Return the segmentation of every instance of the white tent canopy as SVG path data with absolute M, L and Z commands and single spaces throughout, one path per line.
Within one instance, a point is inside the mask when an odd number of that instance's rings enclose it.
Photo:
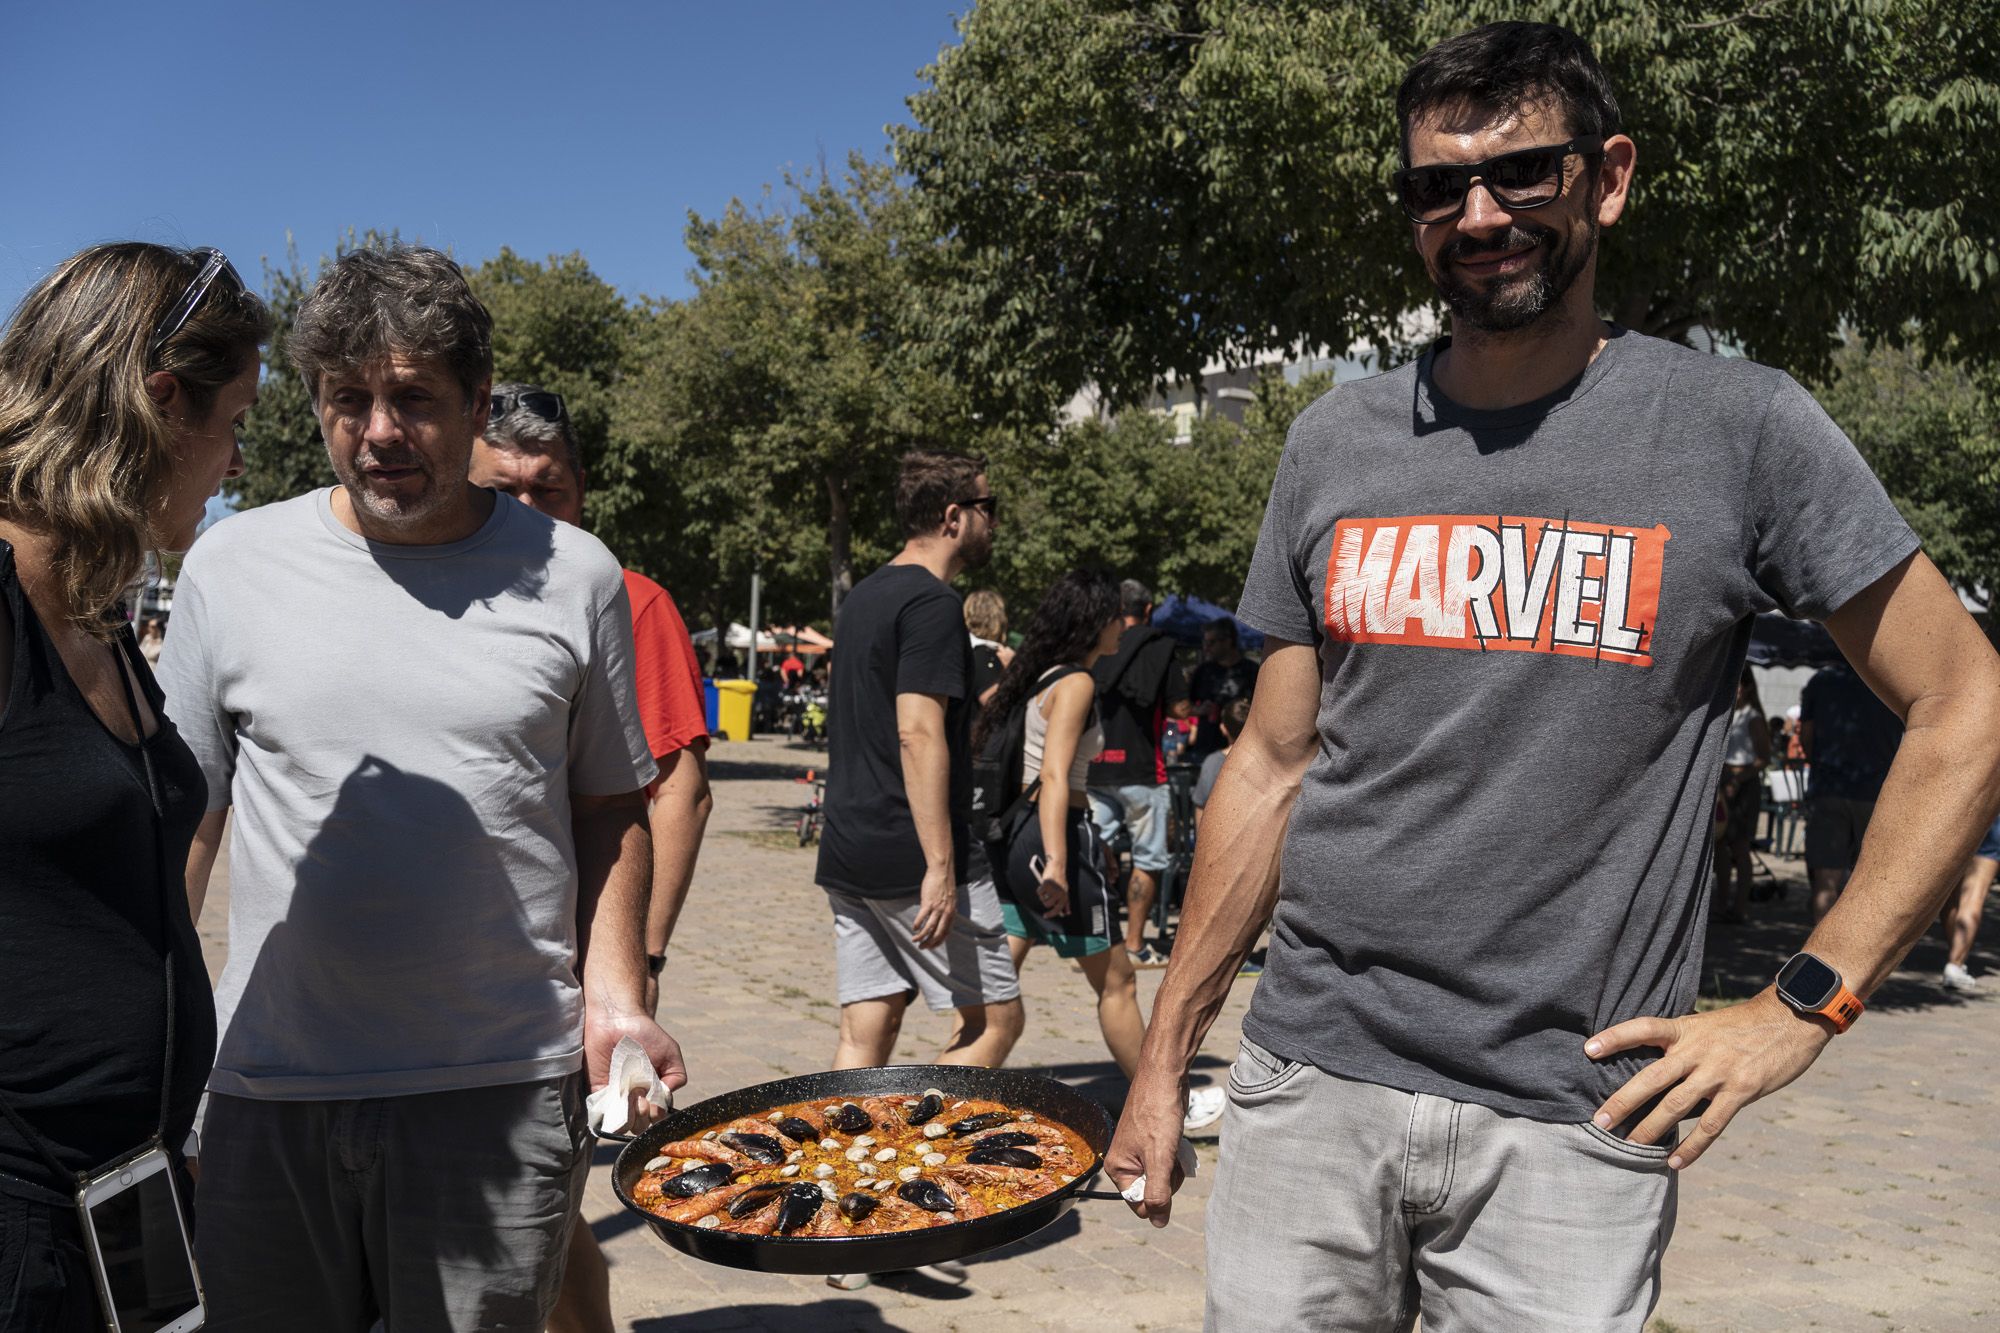
M 727 648 L 740 651 L 749 649 L 751 645 L 751 629 L 741 623 L 731 622 L 723 643 Z M 776 652 L 784 645 L 767 631 L 758 635 L 756 639 L 756 649 L 759 653 Z M 689 634 L 694 644 L 706 647 L 715 643 L 718 631 L 713 627 Z

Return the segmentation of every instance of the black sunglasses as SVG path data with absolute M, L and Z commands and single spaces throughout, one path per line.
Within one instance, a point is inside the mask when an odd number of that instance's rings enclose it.
M 1554 202 L 1565 193 L 1565 162 L 1570 155 L 1592 156 L 1603 149 L 1602 136 L 1578 136 L 1567 143 L 1517 150 L 1475 163 L 1440 163 L 1397 170 L 1393 178 L 1404 213 L 1415 223 L 1434 224 L 1449 221 L 1462 213 L 1473 181 L 1482 182 L 1496 201 L 1510 210 L 1535 209 Z
M 147 348 L 147 365 L 155 363 L 165 345 L 188 321 L 210 288 L 222 274 L 226 274 L 240 292 L 245 289 L 240 277 L 222 251 L 209 247 L 201 247 L 189 252 L 190 256 L 204 257 L 204 262 L 193 280 L 156 326 Z
M 561 395 L 548 391 L 537 390 L 519 393 L 495 393 L 491 400 L 491 418 L 496 420 L 519 407 L 547 422 L 560 423 L 566 419 L 566 407 Z
M 961 499 L 954 502 L 963 508 L 984 510 L 990 520 L 997 521 L 998 511 L 998 503 L 997 496 L 993 494 Z

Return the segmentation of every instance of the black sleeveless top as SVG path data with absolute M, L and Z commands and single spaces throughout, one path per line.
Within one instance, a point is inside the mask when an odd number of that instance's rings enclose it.
M 118 642 L 161 723 L 146 744 L 161 788 L 165 847 L 155 848 L 156 827 L 141 749 L 122 742 L 94 714 L 22 592 L 9 543 L 0 540 L 0 588 L 13 632 L 12 683 L 0 717 L 0 1097 L 29 1122 L 71 1172 L 85 1172 L 145 1143 L 160 1128 L 162 1061 L 166 1040 L 166 957 L 175 955 L 174 1043 L 166 1145 L 181 1149 L 212 1064 L 216 1038 L 214 1001 L 185 898 L 186 857 L 206 804 L 206 784 L 194 756 L 161 711 L 163 698 L 128 629 Z M 0 1173 L 69 1195 L 73 1184 L 59 1179 L 9 1120 L 0 1115 Z

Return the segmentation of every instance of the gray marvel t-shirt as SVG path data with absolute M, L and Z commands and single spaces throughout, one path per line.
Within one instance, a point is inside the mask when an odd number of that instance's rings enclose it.
M 1244 1027 L 1254 1041 L 1337 1074 L 1551 1121 L 1584 1121 L 1645 1059 L 1588 1060 L 1583 1038 L 1628 1017 L 1689 1013 L 1696 997 L 1709 877 L 1709 826 L 1730 709 L 1755 613 L 1773 608 L 1822 619 L 1912 553 L 1918 543 L 1853 447 L 1804 390 L 1781 372 L 1619 330 L 1580 379 L 1547 398 L 1509 411 L 1474 412 L 1447 401 L 1429 379 L 1431 358 L 1331 391 L 1294 422 L 1275 482 L 1238 615 L 1273 636 L 1319 648 L 1319 747 L 1289 824 L 1269 961 Z
M 501 496 L 479 532 L 447 546 L 373 544 L 337 522 L 326 490 L 231 517 L 203 536 L 186 559 L 159 674 L 170 715 L 202 761 L 213 809 L 231 804 L 229 957 L 218 987 L 219 1049 L 209 1088 L 233 1095 L 277 1099 L 345 1099 L 442 1091 L 556 1077 L 579 1067 L 583 1005 L 575 970 L 577 886 L 570 794 L 615 795 L 642 787 L 656 771 L 636 708 L 628 601 L 620 566 L 594 537 Z

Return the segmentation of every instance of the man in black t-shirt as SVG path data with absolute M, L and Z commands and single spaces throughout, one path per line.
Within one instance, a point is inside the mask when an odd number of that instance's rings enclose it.
M 1821 670 L 1809 679 L 1801 694 L 1800 743 L 1808 761 L 1806 859 L 1812 891 L 1811 911 L 1814 922 L 1827 915 L 1853 871 L 1877 798 L 1902 740 L 1903 724 L 1844 660 Z
M 1221 711 L 1237 699 L 1251 699 L 1259 666 L 1241 652 L 1237 625 L 1233 618 L 1225 617 L 1209 623 L 1203 630 L 1202 643 L 1204 659 L 1190 677 L 1189 695 L 1195 714 L 1200 720 L 1190 758 L 1201 760 L 1227 746 L 1220 723 Z
M 999 1066 L 1023 1028 L 1023 1013 L 993 885 L 968 883 L 971 762 L 970 644 L 960 602 L 948 580 L 988 561 L 998 517 L 982 459 L 918 451 L 904 458 L 895 501 L 907 544 L 892 561 L 856 585 L 841 605 L 834 633 L 841 654 L 828 705 L 829 767 L 817 877 L 833 909 L 841 1014 L 836 1070 L 887 1063 L 910 998 L 920 991 L 934 1012 L 956 1011 L 957 1024 L 939 1062 Z
M 1168 791 L 1159 741 L 1167 718 L 1185 718 L 1189 712 L 1187 673 L 1174 661 L 1174 640 L 1150 624 L 1153 597 L 1143 584 L 1130 578 L 1120 583 L 1121 614 L 1126 626 L 1115 653 L 1094 665 L 1106 748 L 1090 766 L 1088 779 L 1102 831 L 1109 837 L 1122 825 L 1131 836 L 1133 871 L 1126 894 L 1127 918 L 1124 944 L 1135 967 L 1162 967 L 1167 960 L 1144 942 L 1143 929 L 1158 892 L 1159 875 L 1167 868 Z

